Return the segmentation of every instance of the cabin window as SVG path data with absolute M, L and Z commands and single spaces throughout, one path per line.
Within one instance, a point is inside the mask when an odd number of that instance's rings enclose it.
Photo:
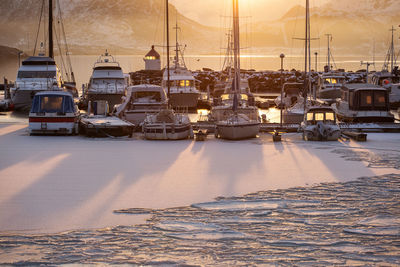
M 180 80 L 179 82 L 179 86 L 182 87 L 187 87 L 192 86 L 192 82 L 189 80 Z
M 315 120 L 318 121 L 324 121 L 324 113 L 322 112 L 316 112 L 315 115 Z
M 18 74 L 18 78 L 56 78 L 56 71 L 19 71 Z
M 134 96 L 135 100 L 135 102 L 140 102 L 139 98 L 140 99 L 147 99 L 159 102 L 161 101 L 161 97 L 160 92 L 154 91 L 146 91 L 142 92 L 135 92 Z
M 314 118 L 314 113 L 310 112 L 311 113 L 307 113 L 307 121 L 312 121 Z
M 372 99 L 373 97 L 372 92 L 361 92 L 360 95 L 360 107 L 371 107 L 372 105 Z
M 374 106 L 377 107 L 385 107 L 386 105 L 386 103 L 385 92 L 374 92 Z
M 325 113 L 325 120 L 328 121 L 333 121 L 335 120 L 335 116 L 333 112 L 329 112 Z
M 63 96 L 43 96 L 41 97 L 40 106 L 40 111 L 43 112 L 53 112 L 62 111 Z

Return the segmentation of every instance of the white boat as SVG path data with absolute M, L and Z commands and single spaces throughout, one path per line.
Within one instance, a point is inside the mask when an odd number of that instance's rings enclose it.
M 30 109 L 34 95 L 39 92 L 44 91 L 51 90 L 54 85 L 61 87 L 62 80 L 60 72 L 56 65 L 55 61 L 51 57 L 41 56 L 31 56 L 22 62 L 21 66 L 18 70 L 17 76 L 14 87 L 10 89 L 12 101 L 16 110 L 24 110 L 28 111 Z
M 323 73 L 318 76 L 317 93 L 316 91 L 317 98 L 318 98 L 327 102 L 332 103 L 336 101 L 336 99 L 341 97 L 341 88 L 343 84 L 345 84 L 346 79 L 345 76 L 340 73 L 332 71 L 330 72 Z
M 103 100 L 107 101 L 110 108 L 109 112 L 113 109 L 114 105 L 121 103 L 121 98 L 125 95 L 127 86 L 124 75 L 122 69 L 119 64 L 112 55 L 109 54 L 106 49 L 105 54 L 101 55 L 94 64 L 92 74 L 88 86 L 84 90 L 85 98 L 93 103 L 98 100 Z
M 309 107 L 304 117 L 304 121 L 301 123 L 300 128 L 303 133 L 303 139 L 309 141 L 337 141 L 341 134 L 340 128 L 336 121 L 336 116 L 334 110 L 329 106 L 313 106 Z
M 389 94 L 389 100 L 390 106 L 392 109 L 396 109 L 400 107 L 400 74 L 397 67 L 396 66 L 393 72 L 393 73 L 386 71 L 377 72 L 373 73 L 368 77 L 370 82 L 370 83 L 381 86 L 387 90 Z
M 215 131 L 215 135 L 218 139 L 218 137 L 230 140 L 238 140 L 251 138 L 255 138 L 259 132 L 260 126 L 260 122 L 257 120 L 252 120 L 248 118 L 245 114 L 236 113 L 229 116 L 225 121 L 217 121 Z
M 193 132 L 191 124 L 189 118 L 186 114 L 179 114 L 175 113 L 173 109 L 164 109 L 155 114 L 147 115 L 142 125 L 142 131 L 146 139 L 153 140 L 176 140 L 185 139 L 193 137 Z
M 64 92 L 60 90 L 54 91 L 45 91 L 36 93 L 33 99 L 31 109 L 29 115 L 29 134 L 78 134 L 79 118 L 79 113 L 77 107 L 74 103 L 72 94 L 68 92 Z
M 187 69 L 184 59 L 182 51 L 180 49 L 177 38 L 177 33 L 176 35 L 176 43 L 174 65 L 172 68 L 169 68 L 169 76 L 168 73 L 168 68 L 164 69 L 162 85 L 165 90 L 168 88 L 168 78 L 169 80 L 169 103 L 171 107 L 175 109 L 179 109 L 186 108 L 191 110 L 196 109 L 200 93 L 195 86 L 195 79 L 191 71 Z M 178 29 L 179 29 L 176 24 L 176 33 Z
M 115 115 L 122 119 L 129 121 L 136 125 L 140 125 L 144 120 L 147 115 L 156 114 L 161 110 L 167 108 L 168 103 L 167 96 L 164 90 L 161 86 L 146 84 L 137 85 L 128 87 L 126 97 L 123 97 L 123 101 L 122 104 L 117 106 L 116 109 Z
M 282 123 L 302 123 L 304 116 L 304 97 L 302 96 L 302 92 L 304 85 L 301 83 L 285 83 L 283 86 L 283 98 L 281 102 L 281 96 L 278 96 L 274 101 L 278 108 L 283 108 L 282 115 Z
M 213 107 L 212 114 L 216 120 L 216 136 L 223 139 L 238 140 L 256 137 L 259 132 L 260 123 L 258 113 L 258 109 L 254 105 L 250 105 L 246 94 L 242 94 L 240 89 L 242 80 L 240 74 L 240 55 L 239 28 L 239 0 L 233 0 L 233 33 L 234 43 L 233 47 L 234 53 L 234 75 L 229 94 L 221 95 L 222 101 L 225 105 Z
M 189 138 L 193 138 L 193 132 L 191 123 L 189 118 L 187 114 L 177 113 L 171 108 L 169 102 L 168 108 L 160 110 L 157 114 L 147 114 L 142 125 L 142 130 L 145 138 L 151 140 L 176 140 Z M 166 79 L 165 85 L 167 89 L 168 95 L 168 101 L 170 101 L 170 93 L 171 89 L 169 51 L 169 31 L 168 4 L 168 0 L 166 0 L 166 17 L 167 39 L 167 58 Z
M 335 111 L 339 120 L 345 122 L 394 122 L 394 117 L 390 112 L 388 93 L 386 89 L 380 86 L 366 83 L 359 83 L 357 84 L 347 84 L 342 87 L 342 98 L 336 103 L 332 104 L 332 107 Z

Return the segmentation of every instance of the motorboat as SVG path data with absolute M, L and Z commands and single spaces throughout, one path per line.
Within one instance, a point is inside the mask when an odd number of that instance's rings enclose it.
M 353 84 L 347 84 L 342 87 L 342 94 L 341 99 L 336 103 L 332 104 L 332 107 L 336 113 L 339 120 L 345 122 L 394 122 L 394 117 L 390 112 L 388 93 L 386 89 L 380 86 L 366 83 L 355 83 Z
M 178 140 L 185 139 L 193 137 L 193 130 L 189 118 L 186 114 L 181 114 L 177 113 L 172 109 L 162 109 L 156 114 L 148 114 L 143 122 L 142 127 L 142 131 L 146 139 L 153 140 Z
M 312 106 L 308 108 L 308 109 L 304 117 L 304 121 L 301 123 L 300 128 L 303 134 L 303 139 L 309 141 L 337 141 L 341 134 L 341 131 L 339 126 L 336 121 L 336 115 L 332 107 L 328 106 Z
M 93 103 L 98 100 L 104 100 L 108 102 L 110 108 L 109 112 L 113 109 L 114 105 L 121 103 L 122 96 L 125 96 L 127 86 L 124 74 L 122 69 L 119 64 L 111 54 L 110 55 L 106 49 L 106 53 L 101 55 L 94 64 L 92 74 L 90 78 L 89 84 L 84 88 L 84 97 L 87 102 L 90 101 Z
M 120 118 L 131 122 L 136 125 L 139 125 L 143 122 L 147 115 L 156 114 L 161 110 L 167 108 L 168 103 L 167 96 L 164 89 L 160 86 L 147 84 L 143 84 L 139 85 L 131 86 L 127 88 L 127 93 L 126 97 L 123 97 L 123 102 L 116 107 L 116 111 L 114 114 Z
M 304 109 L 305 111 L 304 103 L 303 90 L 304 84 L 302 83 L 288 82 L 283 85 L 283 97 L 281 102 L 281 96 L 278 96 L 274 101 L 277 107 L 283 109 L 282 114 L 282 123 L 296 123 L 300 124 L 303 120 L 304 116 Z M 308 103 L 305 104 L 308 105 Z
M 32 56 L 23 61 L 18 71 L 14 87 L 10 88 L 11 97 L 15 110 L 29 111 L 35 94 L 39 92 L 52 90 L 53 86 L 61 87 L 62 82 L 61 73 L 56 64 L 53 58 L 45 56 Z
M 78 134 L 79 118 L 79 112 L 74 102 L 73 96 L 71 93 L 62 91 L 61 89 L 57 90 L 53 87 L 53 91 L 45 91 L 36 93 L 33 99 L 31 109 L 29 115 L 29 134 Z
M 177 109 L 184 109 L 195 110 L 197 106 L 198 100 L 200 94 L 199 90 L 195 87 L 195 79 L 191 71 L 187 69 L 186 65 L 184 60 L 183 53 L 180 48 L 178 41 L 178 36 L 177 32 L 179 28 L 176 24 L 176 44 L 175 53 L 176 51 L 173 67 L 168 69 L 169 68 L 164 69 L 162 84 L 163 88 L 167 89 L 169 85 L 169 103 L 172 108 Z
M 389 94 L 389 98 L 390 108 L 395 109 L 399 108 L 400 106 L 400 74 L 397 66 L 396 66 L 393 72 L 383 71 L 373 73 L 368 77 L 370 83 L 381 86 L 386 89 L 387 89 Z
M 321 74 L 318 76 L 317 89 L 316 96 L 320 99 L 325 101 L 329 103 L 332 103 L 336 101 L 336 99 L 341 97 L 341 88 L 343 84 L 345 84 L 346 79 L 345 76 L 340 73 L 332 71 L 330 72 L 325 72 Z

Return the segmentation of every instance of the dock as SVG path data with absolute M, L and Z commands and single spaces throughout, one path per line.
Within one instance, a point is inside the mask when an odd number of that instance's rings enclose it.
M 114 137 L 127 136 L 131 137 L 133 133 L 135 126 L 131 123 L 121 119 L 117 117 L 100 115 L 92 115 L 88 116 L 82 116 L 80 122 L 79 130 L 81 134 L 88 136 L 97 137 Z

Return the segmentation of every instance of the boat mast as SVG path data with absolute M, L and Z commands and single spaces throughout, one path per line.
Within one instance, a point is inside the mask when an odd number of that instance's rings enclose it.
M 48 23 L 49 41 L 49 56 L 50 58 L 54 58 L 53 49 L 53 28 L 52 30 L 53 22 L 53 0 L 49 0 L 49 16 Z
M 309 0 L 306 0 L 306 8 L 305 27 L 305 65 L 304 72 L 305 70 L 304 77 L 304 94 L 303 92 L 304 98 L 304 111 L 305 113 L 307 97 L 308 93 L 308 89 L 307 84 L 311 81 L 307 81 L 307 68 L 308 64 L 307 63 L 308 59 L 309 41 L 310 36 L 309 35 Z
M 166 25 L 167 31 L 166 29 L 167 45 L 167 86 L 168 90 L 167 94 L 168 98 L 168 108 L 169 108 L 170 90 L 170 67 L 169 50 L 169 17 L 168 4 L 169 4 L 168 0 L 166 0 Z
M 179 54 L 178 47 L 179 49 L 178 38 L 178 26 L 177 22 L 178 18 L 178 12 L 176 15 L 176 23 L 175 27 L 176 39 L 176 48 L 175 53 L 176 51 L 175 60 L 175 70 L 179 65 Z
M 330 34 L 325 34 L 327 37 L 328 48 L 327 55 L 327 69 L 329 73 L 331 70 L 331 66 L 330 59 L 331 55 L 330 48 L 330 40 L 332 35 Z
M 391 60 L 390 58 L 391 62 L 391 72 L 393 72 L 394 66 L 394 53 L 395 55 L 394 46 L 394 32 L 395 30 L 392 24 L 391 35 Z
M 233 88 L 236 94 L 239 90 L 240 72 L 240 56 L 239 49 L 240 51 L 239 30 L 239 18 L 238 1 L 240 0 L 233 0 L 233 27 L 234 47 L 234 83 L 233 81 L 234 88 Z

